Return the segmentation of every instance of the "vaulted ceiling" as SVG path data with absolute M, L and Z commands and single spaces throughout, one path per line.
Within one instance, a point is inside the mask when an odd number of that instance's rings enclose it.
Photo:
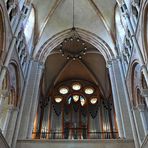
M 84 80 L 92 83 L 96 85 L 100 90 L 100 91 L 105 98 L 106 96 L 106 98 L 110 96 L 111 92 L 110 84 L 108 71 L 106 67 L 106 63 L 104 58 L 98 50 L 94 47 L 88 43 L 86 43 L 86 41 L 84 46 L 77 42 L 76 40 L 72 41 L 68 40 L 66 43 L 62 42 L 64 54 L 60 51 L 61 47 L 61 44 L 54 49 L 48 57 L 45 64 L 45 68 L 43 82 L 43 87 L 44 93 L 49 93 L 52 88 L 62 82 L 65 82 L 69 80 Z M 82 49 L 83 51 L 86 46 L 87 48 L 84 55 L 82 51 Z M 68 43 L 70 42 L 71 44 Z M 77 56 L 76 58 L 74 57 Z
M 74 0 L 74 22 L 75 27 L 80 28 L 81 28 L 95 34 L 107 43 L 113 51 L 113 53 L 115 53 L 114 48 L 115 37 L 114 14 L 116 4 L 116 0 Z M 50 38 L 60 32 L 67 29 L 72 28 L 73 18 L 73 0 L 32 0 L 33 6 L 35 8 L 36 16 L 36 39 L 35 54 L 39 50 L 42 45 Z
M 54 50 L 49 48 L 51 54 L 47 58 L 46 62 L 45 67 L 43 86 L 45 92 L 47 92 L 49 88 L 53 85 L 55 85 L 60 82 L 71 79 L 84 79 L 92 82 L 99 86 L 106 96 L 110 94 L 110 86 L 107 69 L 106 68 L 106 63 L 104 59 L 99 50 L 100 50 L 89 44 L 89 38 L 88 43 L 90 50 L 80 61 L 79 59 L 73 60 L 68 60 L 68 61 L 57 52 L 59 48 L 58 45 Z M 105 43 L 109 46 L 115 56 L 116 55 L 115 46 L 115 31 L 114 18 L 115 14 L 116 0 L 74 0 L 74 27 L 82 29 L 94 34 L 98 37 Z M 69 29 L 73 27 L 73 0 L 32 0 L 33 6 L 35 10 L 36 15 L 35 38 L 35 46 L 34 57 L 44 44 L 50 39 L 55 36 L 59 33 L 65 30 Z M 71 46 L 69 50 L 74 50 Z

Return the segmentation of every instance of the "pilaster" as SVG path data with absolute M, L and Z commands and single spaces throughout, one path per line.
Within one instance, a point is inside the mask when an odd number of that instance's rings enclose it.
M 109 63 L 108 61 L 108 66 L 110 77 L 112 89 L 113 97 L 114 104 L 116 115 L 117 122 L 119 135 L 120 138 L 124 138 L 125 136 L 124 126 L 122 118 L 123 118 L 121 114 L 122 113 L 121 110 L 121 106 L 119 105 L 119 101 L 117 89 L 114 75 L 112 61 L 110 61 Z
M 120 58 L 117 58 L 112 60 L 112 64 L 114 68 L 113 69 L 115 78 L 116 86 L 116 87 L 118 94 L 119 101 L 121 105 L 121 111 L 123 116 L 123 120 L 125 129 L 123 130 L 125 130 L 126 138 L 129 139 L 127 138 L 131 139 L 133 134 L 135 143 L 135 147 L 138 148 L 139 148 L 138 137 L 136 130 L 136 126 L 135 125 L 133 113 L 131 109 L 131 105 L 129 97 L 128 91 L 125 80 L 123 73 L 123 68 L 121 63 Z
M 37 108 L 38 100 L 38 96 L 40 80 L 42 75 L 43 65 L 41 65 L 38 61 L 32 60 L 31 63 L 30 67 L 30 71 L 27 82 L 26 83 L 26 89 L 23 95 L 24 100 L 24 105 L 21 119 L 19 135 L 19 138 L 22 139 L 30 138 L 30 136 L 32 133 L 33 127 L 33 123 L 35 116 L 35 115 Z
M 14 49 L 15 43 L 16 45 L 17 36 L 22 24 L 24 18 L 24 14 L 22 13 L 19 20 L 18 24 L 13 37 L 11 42 L 9 48 L 6 58 L 2 67 L 0 75 L 0 88 L 2 85 L 2 83 L 5 77 L 5 76 L 7 69 L 8 66 L 11 58 L 12 53 Z
M 30 118 L 29 122 L 30 120 L 28 127 L 27 138 L 31 138 L 32 137 L 32 133 L 33 129 L 34 121 L 37 110 L 39 98 L 39 87 L 42 74 L 44 67 L 44 65 L 39 63 L 38 68 L 37 75 L 35 83 L 35 89 L 34 87 L 32 98 L 31 98 L 33 102 L 32 105 L 30 114 Z
M 19 110 L 19 108 L 17 107 L 13 107 L 12 112 L 11 110 L 11 115 L 8 125 L 6 135 L 5 137 L 10 147 L 11 147 L 12 142 L 15 128 L 16 123 Z

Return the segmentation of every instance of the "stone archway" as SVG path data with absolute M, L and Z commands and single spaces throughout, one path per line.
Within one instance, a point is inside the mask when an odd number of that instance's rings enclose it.
M 80 28 L 76 28 L 76 32 L 78 33 L 82 40 L 84 40 L 84 41 L 89 43 L 99 50 L 103 56 L 105 58 L 106 62 L 110 60 L 115 57 L 114 52 L 113 54 L 113 49 L 111 49 L 109 45 L 102 39 L 96 35 L 86 30 Z M 65 30 L 55 35 L 44 43 L 38 52 L 35 54 L 34 55 L 38 60 L 43 62 L 43 64 L 46 60 L 46 59 L 52 50 L 56 47 L 66 38 L 70 36 L 71 36 L 72 30 L 71 32 L 71 28 L 66 30 Z

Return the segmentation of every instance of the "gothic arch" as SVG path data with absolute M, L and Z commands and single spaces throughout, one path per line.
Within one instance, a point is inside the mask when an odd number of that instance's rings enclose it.
M 108 44 L 103 40 L 99 37 L 92 33 L 83 29 L 77 28 L 76 29 L 76 30 L 82 39 L 83 40 L 89 43 L 98 49 L 104 57 L 106 61 L 106 62 L 111 59 L 114 58 L 114 54 L 112 50 Z M 38 60 L 44 63 L 46 59 L 52 50 L 60 44 L 63 40 L 71 35 L 71 28 L 66 30 L 65 30 L 55 35 L 44 43 L 38 52 L 35 54 L 34 55 Z
M 136 60 L 131 64 L 130 71 L 130 86 L 129 90 L 131 91 L 131 101 L 132 105 L 136 107 L 136 106 L 140 104 L 143 98 L 142 93 L 143 89 L 144 89 L 148 88 L 148 87 L 146 83 L 146 81 L 142 71 L 142 67 L 138 61 Z
M 131 102 L 133 106 L 136 106 L 138 102 L 138 101 L 137 97 L 138 99 L 139 90 L 141 90 L 141 86 L 140 83 L 141 77 L 140 79 L 141 75 L 141 67 L 139 63 L 137 63 L 139 62 L 135 60 L 131 65 L 130 72 L 130 84 L 131 98 Z
M 13 104 L 12 105 L 16 107 L 19 106 L 20 101 L 19 97 L 20 91 L 19 78 L 18 67 L 14 61 L 13 61 L 9 64 L 8 69 L 10 81 L 10 87 L 9 85 L 10 89 L 9 87 L 10 90 L 10 94 L 12 95 L 12 100 L 9 102 Z
M 1 57 L 4 49 L 5 43 L 5 28 L 4 25 L 5 27 L 4 22 L 4 18 L 2 8 L 0 5 L 0 59 Z

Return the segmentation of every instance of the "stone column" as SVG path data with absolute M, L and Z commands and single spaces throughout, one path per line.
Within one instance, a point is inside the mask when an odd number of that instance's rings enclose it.
M 142 89 L 142 95 L 145 99 L 145 101 L 148 109 L 148 89 Z
M 124 138 L 125 137 L 124 132 L 123 125 L 124 127 L 122 120 L 121 110 L 119 104 L 117 90 L 116 86 L 115 81 L 113 70 L 112 63 L 110 62 L 108 66 L 109 72 L 111 82 L 113 97 L 114 105 L 115 109 L 117 122 L 119 135 L 120 138 Z
M 144 132 L 142 128 L 141 130 L 142 125 L 141 120 L 139 114 L 139 112 L 137 108 L 133 106 L 132 109 L 133 116 L 135 123 L 136 130 L 137 134 L 137 143 L 139 143 L 139 147 L 141 145 L 141 141 L 142 133 Z M 134 140 L 135 142 L 135 139 Z
M 19 136 L 18 134 L 19 139 L 26 139 L 28 131 L 28 126 L 30 122 L 30 117 L 32 109 L 32 104 L 35 102 L 33 102 L 36 84 L 37 82 L 38 71 L 38 67 L 39 63 L 37 61 L 33 60 L 31 60 L 30 63 L 29 71 L 27 80 L 25 86 L 25 88 L 23 96 L 23 103 L 22 114 L 20 118 L 21 118 L 19 130 Z M 37 90 L 36 90 L 37 92 L 39 91 Z
M 7 51 L 7 55 L 2 68 L 1 70 L 0 77 L 0 88 L 2 85 L 2 83 L 4 79 L 7 69 L 8 66 L 11 58 L 12 53 L 15 47 L 16 41 L 17 38 L 16 38 L 21 27 L 22 23 L 24 19 L 24 14 L 22 13 L 19 20 L 17 27 L 11 42 L 9 48 L 8 53 Z
M 130 124 L 129 114 L 126 101 L 126 96 L 127 98 L 126 93 L 127 93 L 124 86 L 124 79 L 122 74 L 123 74 L 123 70 L 121 73 L 120 65 L 119 64 L 119 60 L 117 59 L 115 59 L 112 61 L 113 65 L 113 70 L 115 79 L 116 89 L 118 97 L 119 107 L 120 105 L 120 110 L 122 118 L 122 120 L 124 127 L 123 125 L 124 131 L 124 137 L 127 138 L 127 139 L 132 137 L 131 125 Z
M 145 63 L 142 52 L 141 51 L 140 47 L 136 38 L 134 28 L 130 19 L 130 15 L 129 14 L 128 9 L 124 1 L 122 0 L 116 0 L 120 8 L 121 8 L 122 14 L 125 19 L 129 30 L 131 34 L 131 38 L 133 42 L 135 48 L 134 48 L 138 54 L 141 65 L 143 69 L 142 70 L 146 80 L 146 81 L 148 85 L 148 70 Z
M 9 124 L 12 113 L 14 107 L 12 106 L 14 105 L 10 105 L 9 104 L 8 109 L 6 116 L 5 123 L 4 121 L 3 129 L 2 129 L 4 137 L 6 137 L 7 130 L 8 128 L 8 124 Z
M 21 117 L 20 128 L 19 135 L 19 139 L 23 139 L 30 138 L 29 136 L 32 134 L 32 130 L 29 129 L 33 129 L 33 123 L 36 112 L 37 107 L 38 103 L 38 98 L 39 86 L 42 73 L 43 67 L 43 65 L 42 65 L 37 61 L 32 60 L 31 63 L 30 68 L 30 72 L 26 83 L 27 87 L 23 95 L 23 99 L 25 99 L 23 106 L 22 116 Z
M 12 146 L 11 144 L 12 148 L 16 148 L 16 144 L 18 137 L 21 138 L 22 138 L 22 135 L 19 133 L 23 132 L 22 127 L 22 122 L 21 122 L 23 117 L 23 113 L 26 114 L 23 112 L 25 104 L 27 98 L 26 96 L 29 88 L 30 90 L 32 86 L 30 86 L 30 80 L 31 82 L 30 77 L 31 73 L 33 76 L 34 72 L 35 71 L 32 71 L 33 64 L 31 63 L 33 63 L 33 59 L 29 59 L 31 60 L 28 62 L 27 71 L 26 69 L 27 74 L 26 79 L 22 93 L 22 97 L 20 105 L 19 113 L 17 119 L 15 132 L 13 137 Z M 22 121 L 25 122 L 25 121 L 26 120 Z M 27 113 L 27 110 L 26 111 Z
M 140 115 L 142 122 L 143 127 L 145 135 L 145 137 L 148 133 L 148 126 L 145 118 L 146 118 L 144 114 L 144 104 L 140 104 L 137 106 L 140 113 Z
M 10 147 L 11 147 L 11 145 L 14 133 L 15 129 L 15 127 L 16 123 L 19 110 L 19 108 L 15 107 L 13 107 L 13 109 L 11 113 L 11 115 L 7 128 L 6 136 L 5 137 Z
M 41 64 L 39 64 L 38 67 L 37 76 L 35 82 L 35 87 L 33 91 L 33 95 L 32 99 L 33 101 L 30 114 L 30 120 L 29 120 L 30 122 L 28 126 L 27 138 L 31 138 L 32 136 L 33 127 L 34 123 L 35 115 L 37 111 L 38 104 L 39 98 L 39 87 L 42 74 L 44 66 Z
M 0 95 L 0 114 L 2 110 L 2 104 L 4 99 L 3 95 Z
M 134 120 L 134 116 L 132 110 L 131 104 L 130 102 L 130 98 L 129 96 L 127 87 L 124 75 L 123 74 L 123 69 L 120 59 L 117 59 L 117 61 L 120 71 L 121 81 L 122 83 L 125 96 L 124 97 L 126 98 L 120 98 L 122 102 L 123 99 L 125 101 L 125 105 L 123 105 L 123 109 L 124 115 L 125 113 L 127 117 L 128 115 L 129 119 L 127 121 L 125 120 L 126 123 L 127 133 L 129 129 L 129 133 L 132 129 L 132 131 L 135 144 L 135 147 L 138 148 L 140 147 L 138 140 L 138 136 L 136 130 L 136 126 Z M 128 122 L 129 122 L 131 126 L 128 126 Z M 130 134 L 129 137 L 130 139 L 132 136 L 132 134 L 130 138 Z M 127 113 L 124 111 L 128 111 Z M 119 76 L 119 73 L 118 74 Z
M 10 91 L 4 90 L 0 90 L 0 113 L 1 113 L 3 106 L 3 101 L 4 101 L 7 96 L 8 98 L 9 92 Z

